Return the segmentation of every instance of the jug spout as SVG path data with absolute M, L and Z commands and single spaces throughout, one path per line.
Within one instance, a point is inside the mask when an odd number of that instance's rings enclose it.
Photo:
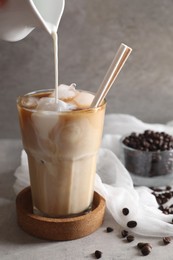
M 6 0 L 6 2 L 1 6 L 0 11 L 0 39 L 8 41 L 16 41 L 20 40 L 24 38 L 36 27 L 42 28 L 46 30 L 50 35 L 54 31 L 58 29 L 59 23 L 64 9 L 64 5 L 65 1 L 63 0 L 32 0 Z
M 48 0 L 50 1 L 44 0 L 29 0 L 31 6 L 34 11 L 39 22 L 43 28 L 46 29 L 49 34 L 52 34 L 52 32 L 57 31 L 64 9 L 65 4 L 65 0 Z

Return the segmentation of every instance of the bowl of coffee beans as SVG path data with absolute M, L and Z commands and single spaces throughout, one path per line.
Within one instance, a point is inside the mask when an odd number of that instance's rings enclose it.
M 157 132 L 150 130 L 146 130 L 142 133 L 136 133 L 134 132 L 129 135 L 122 138 L 123 159 L 125 167 L 131 173 L 143 177 L 153 177 L 165 175 L 173 173 L 173 136 L 170 135 L 164 132 Z

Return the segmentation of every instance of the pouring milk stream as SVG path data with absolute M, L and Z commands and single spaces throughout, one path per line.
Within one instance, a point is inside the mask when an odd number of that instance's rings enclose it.
M 56 102 L 58 99 L 58 90 L 57 92 L 58 84 L 58 53 L 57 32 L 60 21 L 64 8 L 65 0 L 48 0 L 50 1 L 42 0 L 4 0 L 1 2 L 0 15 L 0 39 L 13 42 L 14 41 L 18 41 L 24 38 L 36 27 L 42 28 L 46 30 L 52 37 L 54 46 L 55 73 L 55 92 Z

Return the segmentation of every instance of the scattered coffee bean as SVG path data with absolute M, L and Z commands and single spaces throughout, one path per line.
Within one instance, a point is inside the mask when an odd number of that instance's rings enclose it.
M 167 202 L 172 196 L 172 194 L 168 192 L 166 193 L 156 194 L 155 197 L 156 195 L 156 199 L 159 205 L 161 205 Z
M 141 249 L 142 249 L 142 247 L 147 243 L 139 242 L 137 245 L 138 248 Z
M 137 222 L 135 221 L 129 221 L 128 223 L 127 221 L 127 225 L 129 228 L 133 228 L 137 226 Z
M 161 205 L 157 208 L 160 209 L 163 213 L 164 209 L 163 205 Z
M 128 235 L 126 239 L 127 239 L 128 243 L 129 242 L 135 241 L 133 240 L 135 239 L 133 235 Z
M 106 232 L 107 230 L 107 233 L 113 232 L 114 229 L 110 227 L 107 227 Z
M 166 190 L 170 190 L 169 191 L 173 188 L 172 187 L 168 185 L 167 187 L 166 185 Z
M 171 241 L 171 237 L 164 237 L 163 239 L 163 243 L 166 245 L 170 243 Z
M 129 214 L 129 209 L 128 208 L 124 208 L 123 207 L 122 212 L 125 216 Z
M 100 259 L 102 256 L 102 252 L 98 250 L 96 250 L 94 254 L 96 258 L 96 259 Z
M 163 189 L 156 187 L 150 187 L 150 189 L 151 189 L 155 192 L 162 192 L 163 190 Z
M 164 209 L 162 212 L 166 215 L 168 215 L 170 213 L 166 210 L 168 209 Z
M 146 245 L 144 245 L 141 249 L 141 253 L 145 256 L 151 253 L 152 248 L 147 242 Z
M 150 243 L 140 242 L 137 244 L 137 246 L 140 250 L 141 249 L 145 246 L 147 246 L 151 248 L 152 250 L 152 245 Z
M 121 232 L 122 237 L 127 237 L 128 235 L 128 231 L 124 230 Z
M 150 243 L 146 243 L 145 246 L 150 247 L 152 250 L 152 245 Z
M 152 194 L 154 195 L 157 201 L 157 202 L 159 205 L 158 209 L 159 209 L 165 214 L 173 214 L 173 204 L 170 204 L 168 207 L 167 205 L 165 206 L 164 204 L 169 201 L 169 200 L 173 198 L 173 194 L 172 187 L 170 186 L 166 186 L 166 187 L 161 189 L 155 188 L 152 187 L 151 189 L 153 190 Z

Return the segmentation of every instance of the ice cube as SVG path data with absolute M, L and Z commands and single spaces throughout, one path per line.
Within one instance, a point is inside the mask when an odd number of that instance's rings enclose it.
M 75 88 L 76 85 L 74 83 L 69 86 L 69 85 L 62 84 L 58 86 L 58 95 L 59 99 L 65 100 L 69 99 L 67 100 L 74 98 L 78 93 L 78 92 Z
M 67 103 L 61 100 L 58 101 L 58 106 L 59 110 L 57 111 L 69 111 L 74 110 L 78 107 L 76 105 L 69 103 Z
M 36 107 L 38 103 L 38 99 L 36 97 L 24 96 L 21 100 L 21 105 L 26 108 L 31 109 L 35 108 Z
M 55 102 L 55 98 L 51 97 L 44 97 L 40 99 L 38 103 L 37 110 L 46 111 L 67 111 L 72 110 L 76 108 L 76 106 L 69 103 L 63 102 L 65 101 L 58 100 L 58 102 Z
M 92 102 L 94 98 L 94 95 L 90 93 L 86 92 L 79 92 L 79 93 L 74 99 L 75 103 L 77 103 L 77 106 L 81 108 L 88 108 L 90 107 Z
M 40 98 L 40 99 L 38 103 L 37 110 L 48 111 L 58 111 L 58 103 L 55 102 L 55 98 L 51 97 L 44 97 Z

